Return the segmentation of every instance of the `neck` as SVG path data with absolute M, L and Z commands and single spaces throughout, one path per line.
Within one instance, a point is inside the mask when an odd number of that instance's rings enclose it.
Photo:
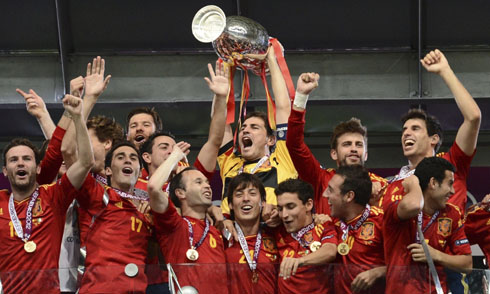
M 305 227 L 309 225 L 313 222 L 312 214 L 310 213 L 308 213 L 305 219 L 305 224 L 304 222 L 303 227 Z
M 134 185 L 128 184 L 111 183 L 113 188 L 117 189 L 124 192 L 132 194 L 134 189 Z
M 408 157 L 407 158 L 409 162 L 410 171 L 416 168 L 417 166 L 424 158 L 429 157 L 435 156 L 435 154 L 434 149 L 432 149 L 423 155 L 415 155 Z
M 349 209 L 348 207 L 344 217 L 341 217 L 342 221 L 347 222 L 348 222 L 362 214 L 365 208 L 366 207 L 359 204 L 355 203 L 354 204 L 353 203 Z
M 260 220 L 260 218 L 255 219 L 257 220 L 245 221 L 236 219 L 235 221 L 237 222 L 240 227 L 245 237 L 250 236 L 257 235 L 259 230 Z
M 37 188 L 37 184 L 35 184 L 30 187 L 30 188 L 23 190 L 25 189 L 18 189 L 13 186 L 11 187 L 13 195 L 14 195 L 14 200 L 19 201 L 26 199 L 31 196 L 36 189 Z
M 424 205 L 422 211 L 426 214 L 432 216 L 438 209 L 433 208 L 431 204 L 430 197 L 424 194 Z
M 206 216 L 207 208 L 201 207 L 202 206 L 196 207 L 192 207 L 188 206 L 185 202 L 181 202 L 181 212 L 182 216 L 186 216 L 201 220 L 205 219 Z

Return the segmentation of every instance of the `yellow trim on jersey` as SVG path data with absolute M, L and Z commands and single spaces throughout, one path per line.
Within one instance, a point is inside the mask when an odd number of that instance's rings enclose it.
M 263 173 L 267 173 L 273 168 L 275 168 L 277 173 L 277 183 L 275 183 L 274 187 L 266 187 L 266 201 L 268 204 L 277 205 L 277 199 L 274 190 L 278 183 L 279 183 L 290 178 L 297 178 L 298 175 L 290 156 L 286 146 L 285 140 L 278 140 L 274 151 L 270 156 L 269 160 L 256 170 L 255 174 Z M 223 194 L 225 190 L 226 178 L 232 178 L 236 176 L 246 161 L 240 156 L 235 155 L 232 151 L 233 146 L 230 146 L 230 149 L 218 156 L 218 164 L 220 168 L 220 174 L 223 185 Z M 225 195 L 223 195 L 223 200 L 221 206 L 223 213 L 229 213 L 229 206 Z M 248 164 L 243 168 L 244 172 L 249 172 L 255 167 L 256 163 Z

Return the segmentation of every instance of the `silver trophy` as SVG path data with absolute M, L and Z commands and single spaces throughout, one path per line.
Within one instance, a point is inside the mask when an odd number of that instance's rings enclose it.
M 197 40 L 206 43 L 212 42 L 213 47 L 218 55 L 226 62 L 236 64 L 240 67 L 251 70 L 259 76 L 265 61 L 248 57 L 245 54 L 252 54 L 263 55 L 267 53 L 269 42 L 269 37 L 265 28 L 258 23 L 248 18 L 240 16 L 230 16 L 226 17 L 223 11 L 218 6 L 210 5 L 202 8 L 195 14 L 192 24 L 192 31 Z

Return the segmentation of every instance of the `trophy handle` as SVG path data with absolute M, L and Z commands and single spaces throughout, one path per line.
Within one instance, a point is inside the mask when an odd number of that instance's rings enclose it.
M 226 16 L 222 9 L 215 5 L 209 5 L 200 9 L 195 15 L 192 22 L 192 32 L 195 38 L 199 41 L 205 43 L 209 43 L 213 41 L 218 38 L 226 27 Z

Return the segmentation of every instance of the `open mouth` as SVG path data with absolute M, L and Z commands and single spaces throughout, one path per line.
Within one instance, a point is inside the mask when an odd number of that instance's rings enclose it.
M 24 170 L 18 170 L 16 173 L 16 175 L 23 177 L 23 176 L 27 175 L 27 172 Z
M 251 139 L 248 137 L 243 137 L 242 140 L 243 147 L 246 148 L 251 147 L 253 143 Z
M 122 170 L 123 174 L 127 175 L 131 175 L 133 173 L 133 169 L 129 167 L 124 167 Z
M 409 147 L 413 146 L 415 143 L 416 142 L 412 139 L 406 139 L 404 142 L 404 146 Z
M 142 135 L 138 135 L 135 137 L 135 141 L 138 143 L 140 143 L 144 141 L 145 139 L 146 138 Z
M 253 207 L 250 205 L 245 205 L 241 207 L 241 210 L 245 212 L 247 212 L 251 211 Z
M 207 191 L 203 193 L 203 196 L 208 199 L 211 199 L 212 197 L 212 193 L 209 191 Z

